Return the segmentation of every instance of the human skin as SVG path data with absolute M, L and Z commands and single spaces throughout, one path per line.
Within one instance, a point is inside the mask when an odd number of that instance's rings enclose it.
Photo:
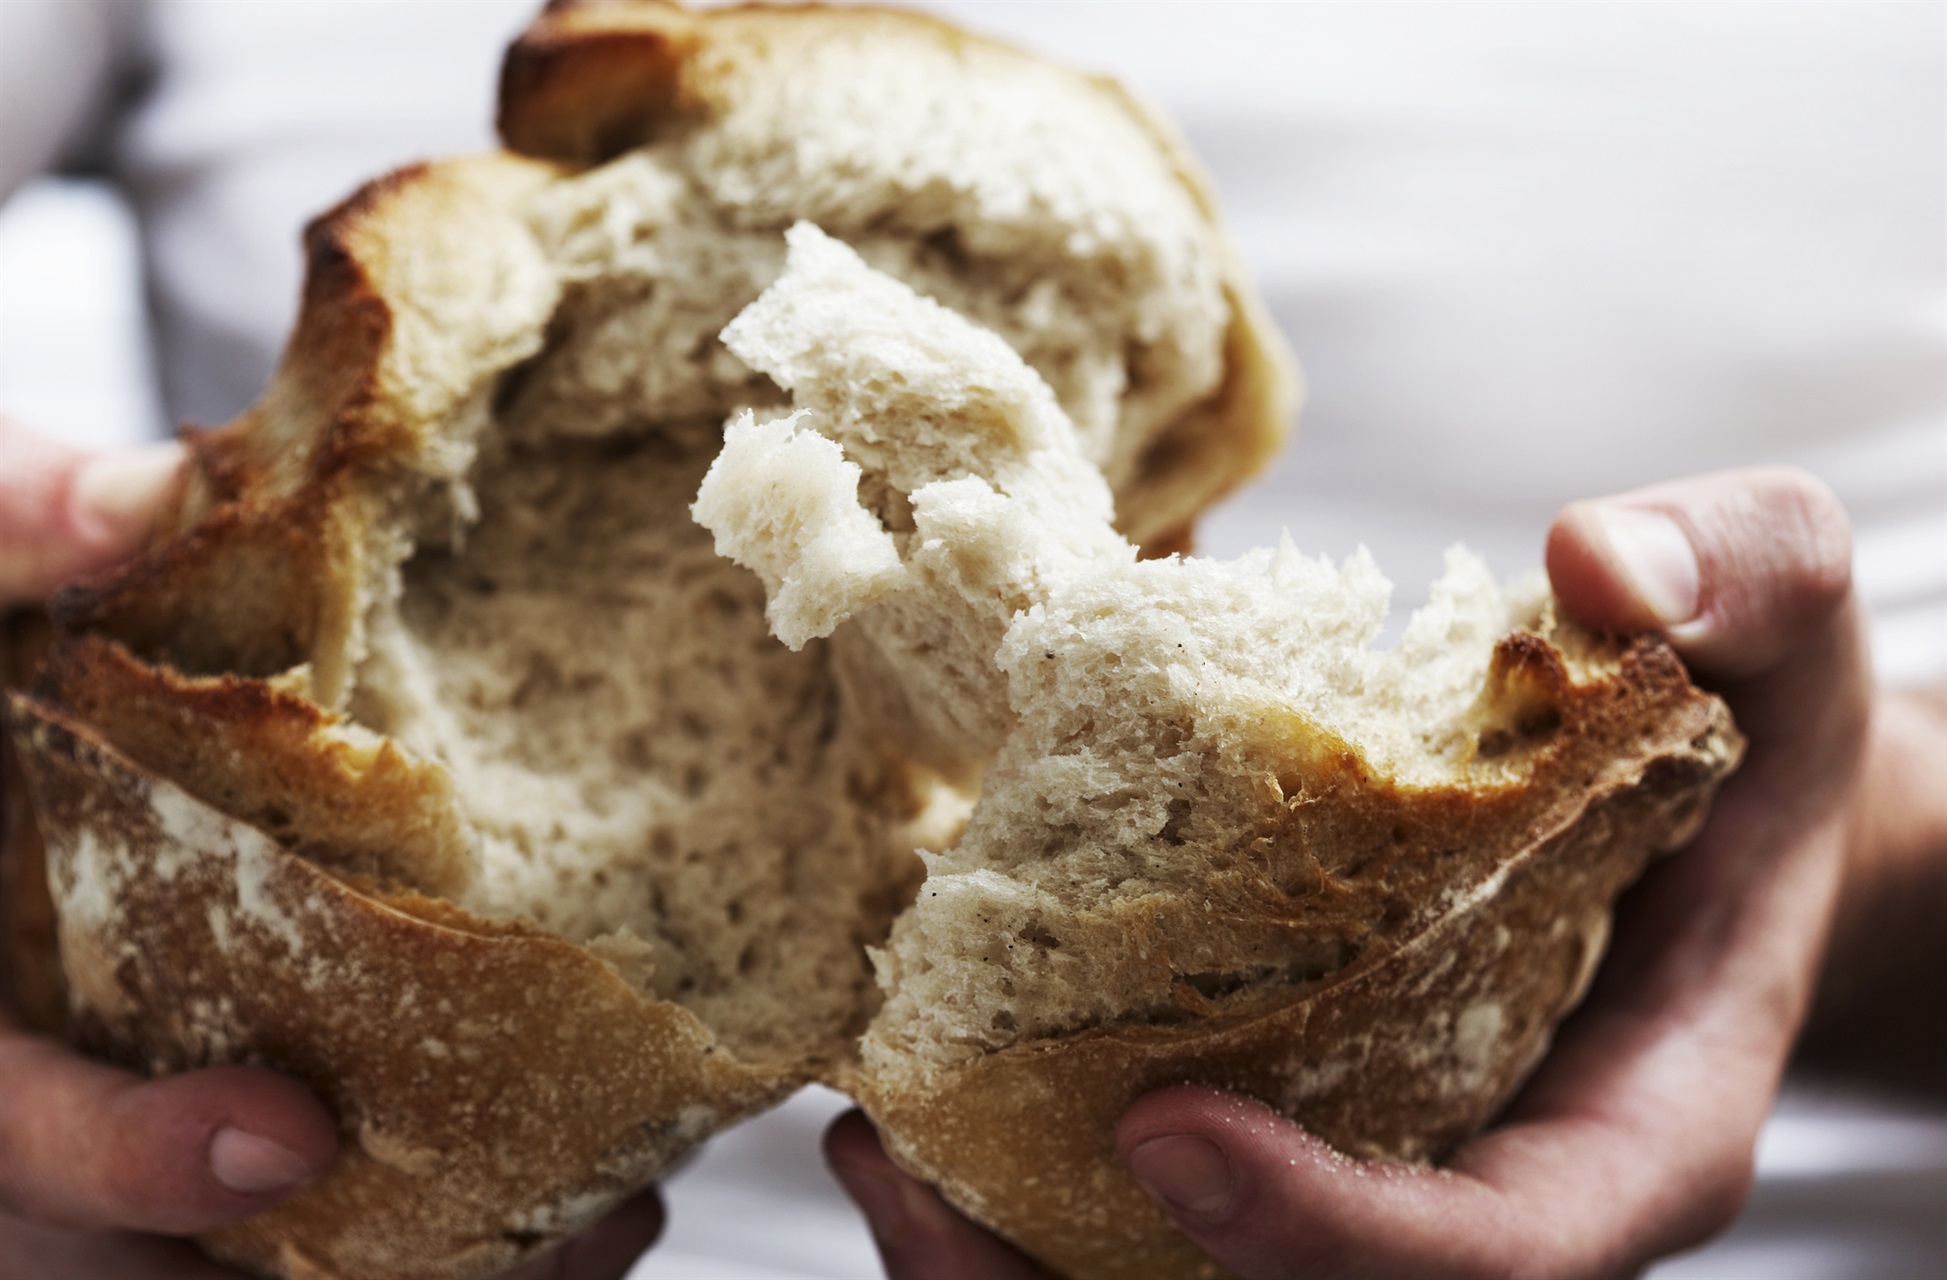
M 321 1104 L 299 1084 L 263 1069 L 215 1068 L 150 1081 L 87 1059 L 25 1030 L 0 1006 L 0 1257 L 5 1275 L 54 1280 L 241 1280 L 241 1273 L 213 1264 L 183 1239 L 266 1208 L 323 1176 L 337 1152 L 336 1126 Z M 0 415 L 0 608 L 39 601 L 65 580 L 122 559 L 141 543 L 181 470 L 183 454 L 175 444 L 109 453 L 75 451 Z M 581 1237 L 510 1272 L 509 1280 L 619 1280 L 661 1231 L 663 1208 L 653 1189 L 626 1202 Z
M 1912 963 L 1947 968 L 1934 907 L 1947 902 L 1947 807 L 1934 792 L 1947 770 L 1947 702 L 1938 691 L 1875 691 L 1850 573 L 1850 525 L 1831 491 L 1803 472 L 1773 467 L 1694 478 L 1566 508 L 1548 533 L 1547 566 L 1564 611 L 1592 629 L 1662 631 L 1701 681 L 1725 696 L 1750 744 L 1744 768 L 1726 784 L 1698 841 L 1651 870 L 1619 905 L 1614 946 L 1585 1005 L 1563 1027 L 1543 1065 L 1503 1118 L 1433 1171 L 1350 1161 L 1257 1102 L 1212 1090 L 1176 1087 L 1139 1099 L 1118 1125 L 1117 1147 L 1139 1182 L 1193 1239 L 1245 1280 L 1309 1277 L 1601 1277 L 1633 1274 L 1652 1259 L 1698 1243 L 1729 1225 L 1749 1194 L 1755 1141 L 1821 980 L 1828 930 L 1839 920 L 1818 1025 L 1845 1024 L 1855 1064 L 1889 1059 L 1857 1048 L 1872 1032 L 1931 1020 L 1856 1014 Z M 828 1160 L 869 1221 L 891 1280 L 1022 1280 L 1047 1274 L 1008 1245 L 974 1226 L 891 1162 L 863 1117 L 852 1112 L 827 1134 Z M 1942 1058 L 1908 1053 L 1938 1086 Z

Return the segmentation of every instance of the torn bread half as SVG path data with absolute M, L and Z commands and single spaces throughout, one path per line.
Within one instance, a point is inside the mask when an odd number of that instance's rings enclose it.
M 1127 1176 L 1112 1146 L 1117 1117 L 1146 1090 L 1193 1080 L 1263 1097 L 1346 1152 L 1425 1162 L 1483 1124 L 1512 1094 L 1594 973 L 1615 897 L 1653 857 L 1690 839 L 1741 746 L 1721 703 L 1695 690 L 1661 641 L 1600 639 L 1559 621 L 1540 581 L 1506 592 L 1462 549 L 1395 647 L 1373 651 L 1390 588 L 1363 551 L 1336 567 L 1284 547 L 1229 561 L 1141 558 L 1112 527 L 1110 494 L 1049 389 L 1005 344 L 801 224 L 786 273 L 725 331 L 731 351 L 791 392 L 790 412 L 736 417 L 693 508 L 720 550 L 765 582 L 773 631 L 792 647 L 829 634 L 842 689 L 907 756 L 943 770 L 981 761 L 978 796 L 960 840 L 926 859 L 926 879 L 873 958 L 884 1002 L 833 1079 L 865 1103 L 897 1157 L 968 1211 L 1068 1275 L 1167 1277 L 1215 1272 Z

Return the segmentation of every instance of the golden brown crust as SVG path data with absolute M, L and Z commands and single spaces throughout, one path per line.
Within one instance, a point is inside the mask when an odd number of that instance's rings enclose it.
M 330 667 L 355 632 L 373 549 L 369 541 L 391 482 L 436 465 L 422 455 L 437 423 L 471 398 L 487 395 L 499 374 L 538 348 L 558 290 L 518 210 L 521 199 L 558 171 L 549 165 L 498 154 L 412 167 L 374 181 L 311 224 L 306 233 L 307 274 L 300 316 L 273 381 L 259 401 L 219 432 L 191 432 L 193 472 L 153 544 L 138 557 L 63 591 L 52 608 L 67 631 L 92 631 L 121 640 L 134 652 L 188 672 L 266 676 L 312 660 L 329 702 L 343 673 Z
M 1545 1050 L 1551 1029 L 1581 997 L 1604 947 L 1610 903 L 1654 855 L 1679 847 L 1696 833 L 1717 782 L 1734 766 L 1742 746 L 1722 702 L 1691 687 L 1665 643 L 1636 639 L 1605 678 L 1575 684 L 1560 654 L 1538 636 L 1519 634 L 1501 642 L 1489 691 L 1513 733 L 1528 724 L 1533 773 L 1518 787 L 1407 789 L 1373 777 L 1353 758 L 1295 761 L 1330 828 L 1305 833 L 1322 848 L 1383 850 L 1383 856 L 1327 887 L 1337 911 L 1308 910 L 1308 928 L 1338 922 L 1361 946 L 1356 960 L 1321 983 L 1288 985 L 1272 1007 L 1167 1023 L 1099 1028 L 1056 1042 L 1024 1043 L 955 1068 L 841 1082 L 860 1098 L 898 1160 L 1063 1274 L 1162 1279 L 1220 1274 L 1215 1265 L 1168 1221 L 1126 1173 L 1112 1146 L 1117 1119 L 1141 1094 L 1166 1085 L 1201 1082 L 1263 1099 L 1339 1149 L 1364 1157 L 1420 1162 L 1436 1158 L 1501 1108 Z
M 19 697 L 9 714 L 44 825 L 62 920 L 61 946 L 86 1047 L 154 1073 L 232 1062 L 269 1066 L 311 1085 L 339 1118 L 347 1142 L 330 1176 L 298 1197 L 205 1239 L 218 1256 L 269 1273 L 376 1279 L 491 1276 L 595 1217 L 713 1129 L 774 1102 L 801 1083 L 796 1073 L 757 1070 L 733 1061 L 686 1010 L 644 997 L 585 950 L 529 927 L 488 923 L 411 892 L 355 887 L 138 766 L 70 719 Z
M 138 766 L 179 785 L 198 799 L 285 842 L 310 861 L 339 873 L 354 873 L 428 893 L 450 893 L 465 886 L 470 855 L 447 775 L 438 766 L 408 756 L 387 740 L 346 732 L 339 720 L 306 699 L 257 680 L 226 676 L 195 679 L 139 662 L 121 646 L 95 635 L 72 636 L 43 668 L 33 687 L 37 700 L 88 726 Z
M 678 113 L 679 70 L 693 48 L 695 19 L 677 6 L 649 3 L 604 6 L 554 3 L 509 48 L 501 66 L 497 128 L 506 145 L 514 151 L 580 165 L 598 164 L 653 139 L 658 125 Z

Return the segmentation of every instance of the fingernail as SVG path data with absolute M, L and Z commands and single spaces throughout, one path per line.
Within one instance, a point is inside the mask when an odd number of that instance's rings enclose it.
M 1615 562 L 1622 569 L 1635 596 L 1659 623 L 1667 627 L 1687 622 L 1697 616 L 1700 600 L 1700 573 L 1697 557 L 1687 534 L 1675 520 L 1655 510 L 1607 504 L 1596 507 L 1597 517 Z
M 843 1167 L 841 1180 L 845 1188 L 862 1212 L 874 1237 L 882 1242 L 895 1241 L 906 1224 L 907 1210 L 903 1188 L 894 1180 L 852 1165 Z
M 153 526 L 161 505 L 177 481 L 186 455 L 182 445 L 172 442 L 98 454 L 82 464 L 73 484 L 77 515 L 105 542 L 123 544 L 137 541 Z
M 1232 1169 L 1223 1151 L 1208 1139 L 1194 1135 L 1170 1135 L 1150 1139 L 1133 1148 L 1126 1159 L 1135 1177 L 1151 1195 L 1177 1211 L 1210 1221 L 1220 1218 L 1230 1208 L 1233 1192 Z
M 257 1195 L 296 1189 L 313 1179 L 314 1173 L 302 1159 L 282 1145 L 232 1127 L 226 1127 L 218 1131 L 211 1143 L 208 1157 L 213 1176 L 228 1189 L 242 1194 Z

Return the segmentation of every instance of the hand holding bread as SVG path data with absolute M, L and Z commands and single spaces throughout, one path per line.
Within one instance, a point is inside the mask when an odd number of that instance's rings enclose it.
M 1440 1173 L 1350 1163 L 1303 1130 L 1251 1100 L 1187 1087 L 1150 1094 L 1120 1118 L 1116 1148 L 1158 1203 L 1204 1248 L 1245 1280 L 1343 1273 L 1412 1277 L 1621 1275 L 1718 1232 L 1736 1215 L 1750 1184 L 1752 1147 L 1810 998 L 1839 876 L 1870 694 L 1857 602 L 1849 589 L 1847 520 L 1828 490 L 1803 474 L 1774 470 L 1697 478 L 1566 509 L 1550 533 L 1549 570 L 1565 608 L 1591 627 L 1666 630 L 1701 671 L 1729 683 L 1731 704 L 1752 738 L 1746 769 L 1727 786 L 1703 835 L 1685 855 L 1653 870 L 1625 902 L 1612 955 L 1589 1001 L 1563 1029 L 1550 1056 L 1497 1127 L 1461 1145 Z M 834 1167 L 869 1217 L 892 1280 L 1025 1280 L 1046 1274 L 901 1173 L 856 1115 L 839 1122 L 827 1141 Z
M 25 797 L 7 745 L 0 742 L 0 830 L 16 855 L 0 866 L 0 898 L 8 902 L 8 928 L 0 937 L 0 967 L 9 979 L 0 1012 L 0 1258 L 52 1280 L 107 1274 L 199 1276 L 221 1273 L 187 1245 L 104 1231 L 189 1233 L 246 1215 L 307 1184 L 327 1169 L 335 1147 L 332 1122 L 303 1088 L 260 1071 L 228 1068 L 152 1082 L 79 1057 L 49 1038 L 63 1019 L 57 975 L 33 972 L 52 921 L 45 888 L 22 879 L 18 843 L 27 838 Z M 89 455 L 0 416 L 0 605 L 32 604 L 79 572 L 101 568 L 127 555 L 143 542 L 185 459 L 178 447 Z M 13 686 L 26 674 L 31 637 L 23 624 L 0 649 L 0 680 Z

